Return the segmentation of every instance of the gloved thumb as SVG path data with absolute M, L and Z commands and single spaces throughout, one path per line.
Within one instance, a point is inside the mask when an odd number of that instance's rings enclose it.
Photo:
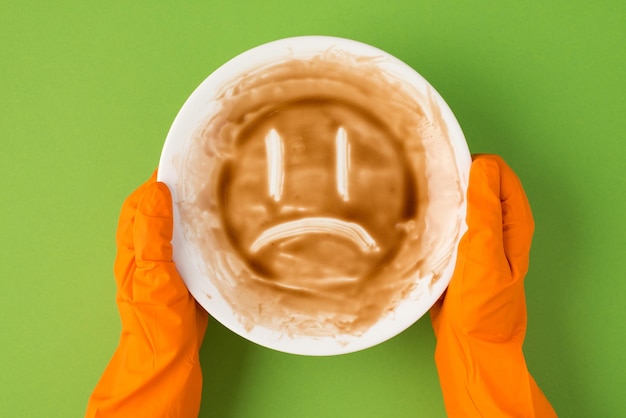
M 528 257 L 530 250 L 534 228 L 534 223 L 529 203 L 519 178 L 500 156 L 480 154 L 474 157 L 470 179 L 470 186 L 468 194 L 468 221 L 470 233 L 469 257 L 475 260 L 482 260 L 480 264 L 489 269 L 500 265 L 503 271 L 511 275 L 513 280 L 518 280 L 526 274 L 529 261 Z
M 135 248 L 135 255 L 138 266 L 143 263 L 160 262 L 171 262 L 173 253 L 171 243 L 173 232 L 173 214 L 171 196 L 169 189 L 164 183 L 154 182 L 148 186 L 141 199 L 138 206 L 133 232 Z
M 133 280 L 133 298 L 135 302 L 142 302 L 150 304 L 168 305 L 183 298 L 189 298 L 188 291 L 173 262 L 173 251 L 171 242 L 173 234 L 173 214 L 171 194 L 165 183 L 155 182 L 148 186 L 138 205 L 133 232 L 135 249 L 135 257 L 136 269 Z

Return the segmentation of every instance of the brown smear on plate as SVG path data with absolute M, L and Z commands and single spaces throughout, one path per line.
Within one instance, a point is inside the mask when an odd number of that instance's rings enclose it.
M 419 285 L 437 280 L 450 258 L 460 226 L 457 210 L 463 198 L 458 172 L 444 122 L 434 97 L 419 94 L 380 69 L 375 58 L 358 58 L 330 51 L 310 59 L 289 61 L 259 69 L 235 80 L 222 91 L 216 113 L 199 128 L 179 167 L 181 180 L 178 192 L 185 237 L 201 251 L 204 271 L 247 329 L 260 326 L 291 336 L 359 336 L 391 311 Z

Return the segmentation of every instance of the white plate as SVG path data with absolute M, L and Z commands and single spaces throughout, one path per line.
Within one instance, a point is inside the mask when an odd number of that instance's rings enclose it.
M 374 346 L 402 332 L 426 313 L 447 287 L 453 271 L 458 243 L 465 230 L 466 192 L 471 160 L 464 136 L 453 114 L 442 98 L 422 76 L 396 58 L 371 46 L 341 38 L 310 36 L 283 39 L 256 47 L 232 59 L 210 75 L 188 98 L 174 121 L 163 148 L 157 179 L 167 184 L 172 192 L 174 204 L 174 260 L 191 293 L 212 316 L 237 334 L 260 345 L 288 353 L 311 355 L 332 355 L 352 352 Z M 301 208 L 291 209 L 289 226 L 273 224 L 248 247 L 243 247 L 246 222 L 254 223 L 256 206 L 238 211 L 245 219 L 231 219 L 231 206 L 223 213 L 220 208 L 227 206 L 218 191 L 220 184 L 228 184 L 228 196 L 239 194 L 234 176 L 245 171 L 243 153 L 248 151 L 221 137 L 244 123 L 227 119 L 235 112 L 228 106 L 238 106 L 249 85 L 266 87 L 258 76 L 295 60 L 305 66 L 320 60 L 354 73 L 355 86 L 377 84 L 383 79 L 389 91 L 399 87 L 403 98 L 409 97 L 417 113 L 400 113 L 419 122 L 419 133 L 406 140 L 395 136 L 402 151 L 402 164 L 413 180 L 405 184 L 407 195 L 414 194 L 417 209 L 394 227 L 405 232 L 381 267 L 364 280 L 362 271 L 350 277 L 351 263 L 336 263 L 326 270 L 334 272 L 318 277 L 293 262 L 298 274 L 269 278 L 245 258 L 275 241 L 284 249 L 293 250 L 288 241 L 301 232 L 313 230 L 315 241 L 307 236 L 304 243 L 316 242 L 325 251 L 340 240 L 356 235 L 363 247 L 361 252 L 378 251 L 376 234 L 370 235 L 353 220 L 330 216 L 326 207 L 323 216 L 295 216 Z M 265 136 L 266 158 L 283 161 L 282 170 L 267 170 L 266 178 L 258 180 L 269 187 L 259 191 L 259 196 L 273 199 L 273 204 L 281 204 L 282 194 L 293 193 L 283 176 L 292 174 L 281 153 L 280 134 L 274 130 Z M 347 125 L 335 138 L 335 161 L 348 160 L 357 147 L 372 147 L 363 143 L 346 144 L 357 129 Z M 357 176 L 349 162 L 334 164 L 338 195 L 348 202 L 348 188 Z M 247 128 L 267 125 L 273 114 L 261 112 Z M 378 114 L 387 132 L 398 133 L 407 126 L 389 127 L 383 112 Z M 227 161 L 236 167 L 230 177 L 220 175 Z M 307 158 L 307 147 L 296 142 L 308 165 L 316 157 Z M 386 93 L 373 89 L 371 106 Z M 372 148 L 393 156 L 392 148 L 377 145 Z M 325 234 L 343 231 L 326 244 Z M 361 199 L 367 183 L 360 182 L 352 190 L 361 190 Z M 369 107 L 371 102 L 357 98 L 357 106 Z M 314 180 L 303 193 L 320 187 Z M 373 201 L 386 201 L 375 197 L 379 192 L 370 190 Z M 274 267 L 276 253 L 267 257 Z M 224 227 L 226 215 L 233 229 Z M 315 259 L 323 269 L 325 261 Z M 388 170 L 393 171 L 393 165 L 385 163 Z M 272 147 L 278 154 L 270 157 Z

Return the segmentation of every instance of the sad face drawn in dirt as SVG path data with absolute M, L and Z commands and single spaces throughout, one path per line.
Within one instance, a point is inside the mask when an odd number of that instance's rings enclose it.
M 396 226 L 414 215 L 413 183 L 400 148 L 391 141 L 385 128 L 369 115 L 337 102 L 322 100 L 307 100 L 285 106 L 249 126 L 237 144 L 232 159 L 223 167 L 220 180 L 222 213 L 231 241 L 250 267 L 263 276 L 277 281 L 285 286 L 302 286 L 306 280 L 343 282 L 367 276 L 392 255 L 402 237 L 402 230 Z

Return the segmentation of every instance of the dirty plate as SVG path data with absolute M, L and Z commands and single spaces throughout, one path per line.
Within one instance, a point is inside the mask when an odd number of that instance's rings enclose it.
M 308 355 L 337 355 L 372 347 L 397 335 L 423 316 L 446 289 L 454 268 L 458 243 L 465 230 L 466 191 L 471 161 L 465 138 L 451 110 L 430 84 L 409 66 L 377 48 L 347 39 L 313 36 L 283 39 L 256 47 L 232 59 L 207 77 L 185 102 L 167 135 L 159 166 L 158 179 L 169 186 L 174 200 L 174 260 L 191 293 L 212 316 L 234 332 L 255 343 L 284 352 Z

